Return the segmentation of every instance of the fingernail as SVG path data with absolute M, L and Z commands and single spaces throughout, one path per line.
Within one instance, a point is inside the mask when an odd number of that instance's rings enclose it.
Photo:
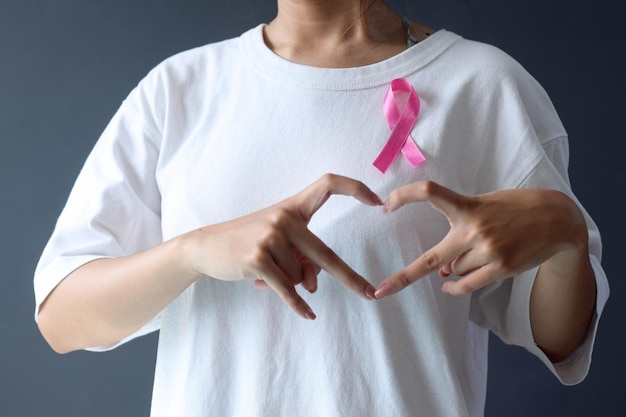
M 447 294 L 450 294 L 449 289 L 449 283 L 447 282 L 443 284 L 441 288 L 441 291 Z
M 392 291 L 391 287 L 385 284 L 383 284 L 375 291 L 375 295 L 376 299 L 380 299 L 385 297 L 391 293 Z
M 377 298 L 376 299 L 375 289 L 372 287 L 368 287 L 365 292 L 367 297 L 371 300 L 376 300 Z
M 316 316 L 313 311 L 309 308 L 305 311 L 305 318 L 309 319 L 310 320 L 315 320 L 316 318 Z
M 384 205 L 383 206 L 382 210 L 384 214 L 388 213 L 389 211 L 389 207 L 387 202 L 386 202 L 382 204 Z

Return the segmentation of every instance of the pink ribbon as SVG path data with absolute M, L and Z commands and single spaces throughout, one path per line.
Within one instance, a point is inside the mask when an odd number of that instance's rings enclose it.
M 418 96 L 411 83 L 407 79 L 400 78 L 393 80 L 385 96 L 383 104 L 383 109 L 386 120 L 389 127 L 392 131 L 390 136 L 382 150 L 372 164 L 384 174 L 388 169 L 396 157 L 401 151 L 411 166 L 415 166 L 426 160 L 410 135 L 410 133 L 417 119 L 420 108 L 420 101 Z

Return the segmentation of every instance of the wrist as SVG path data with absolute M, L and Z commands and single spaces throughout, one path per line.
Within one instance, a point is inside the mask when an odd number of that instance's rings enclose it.
M 199 242 L 198 235 L 202 229 L 198 229 L 181 235 L 172 239 L 166 243 L 168 246 L 168 256 L 176 272 L 176 275 L 187 281 L 187 284 L 190 285 L 204 275 L 201 271 L 200 267 L 197 261 L 198 256 L 194 254 L 199 252 Z
M 571 256 L 579 256 L 583 255 L 586 259 L 588 252 L 588 231 L 586 222 L 583 214 L 578 206 L 570 197 L 563 193 L 559 192 L 555 192 L 555 197 L 554 204 L 561 208 L 556 212 L 559 219 L 559 223 L 562 225 L 561 229 L 562 243 L 557 254 L 561 254 Z

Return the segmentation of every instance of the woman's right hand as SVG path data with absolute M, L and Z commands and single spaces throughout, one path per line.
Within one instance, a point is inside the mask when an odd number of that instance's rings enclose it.
M 38 317 L 38 323 L 42 333 L 54 350 L 61 353 L 97 346 L 111 346 L 136 332 L 200 277 L 204 275 L 223 280 L 255 279 L 255 285 L 273 289 L 295 311 L 303 317 L 311 319 L 315 317 L 309 306 L 297 293 L 295 287 L 300 284 L 309 291 L 314 291 L 317 285 L 317 274 L 321 267 L 357 293 L 369 299 L 374 299 L 374 287 L 352 269 L 306 227 L 310 219 L 332 194 L 350 195 L 369 205 L 381 205 L 381 200 L 361 182 L 335 175 L 326 175 L 301 192 L 266 209 L 226 222 L 197 229 L 143 251 L 123 257 L 97 259 L 80 266 L 60 282 L 41 305 Z
M 204 275 L 221 280 L 255 279 L 256 287 L 270 287 L 297 313 L 306 319 L 314 319 L 315 315 L 309 306 L 298 294 L 295 287 L 300 284 L 312 293 L 317 287 L 317 274 L 322 268 L 353 291 L 367 299 L 374 300 L 374 287 L 344 262 L 339 256 L 308 229 L 307 225 L 317 210 L 334 194 L 349 195 L 368 205 L 382 205 L 381 199 L 361 182 L 342 176 L 327 174 L 299 193 L 267 208 L 227 222 L 201 228 L 188 233 L 183 236 L 188 246 L 188 264 L 198 276 Z

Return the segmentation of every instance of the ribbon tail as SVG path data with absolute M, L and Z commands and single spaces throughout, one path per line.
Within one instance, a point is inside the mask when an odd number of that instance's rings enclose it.
M 426 159 L 417 146 L 411 136 L 409 136 L 401 150 L 402 153 L 407 161 L 413 166 L 415 166 L 425 161 Z
M 380 171 L 384 174 L 389 168 L 395 156 L 388 153 L 382 152 L 381 152 L 373 163 L 374 166 Z

